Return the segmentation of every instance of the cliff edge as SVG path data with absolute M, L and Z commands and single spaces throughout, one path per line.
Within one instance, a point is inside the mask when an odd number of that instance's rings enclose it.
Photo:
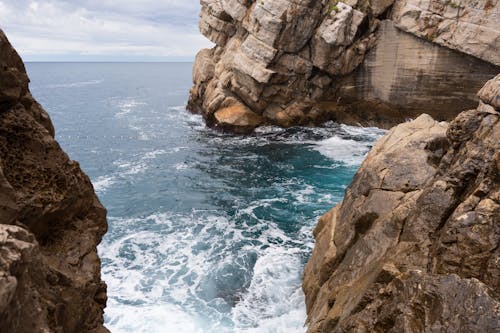
M 29 82 L 23 62 L 0 29 L 0 253 L 0 332 L 107 332 L 103 325 L 103 310 L 106 304 L 106 286 L 100 277 L 100 263 L 96 247 L 107 230 L 106 211 L 95 194 L 90 180 L 82 171 L 77 162 L 70 160 L 54 139 L 54 129 L 47 113 L 33 98 L 28 87 Z
M 500 74 L 487 83 L 479 92 L 480 103 L 476 109 L 463 112 L 450 123 L 438 122 L 425 114 L 410 122 L 398 125 L 381 138 L 368 155 L 347 190 L 344 201 L 322 217 L 315 230 L 316 245 L 304 272 L 303 287 L 306 297 L 309 332 L 497 332 L 500 324 L 500 224 Z
M 202 7 L 199 26 L 202 33 L 215 44 L 215 48 L 202 50 L 196 57 L 193 73 L 194 86 L 191 90 L 188 109 L 202 114 L 209 126 L 246 133 L 261 125 L 273 124 L 285 127 L 315 124 L 328 120 L 351 124 L 374 125 L 389 128 L 409 118 L 415 118 L 423 111 L 440 120 L 450 120 L 465 108 L 473 107 L 478 103 L 474 93 L 500 70 L 500 2 L 487 0 L 438 1 L 400 0 L 201 0 Z

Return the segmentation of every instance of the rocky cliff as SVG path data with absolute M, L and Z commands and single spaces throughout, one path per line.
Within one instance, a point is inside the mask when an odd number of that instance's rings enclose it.
M 474 95 L 484 82 L 498 73 L 500 62 L 500 31 L 499 2 L 490 0 L 432 1 L 407 0 L 273 0 L 201 0 L 200 31 L 215 44 L 215 48 L 202 50 L 196 57 L 193 78 L 194 82 L 188 106 L 191 111 L 202 113 L 208 125 L 246 133 L 263 124 L 286 126 L 314 124 L 330 119 L 344 122 L 389 127 L 424 111 L 439 119 L 450 119 L 465 107 L 473 107 L 477 102 Z
M 23 62 L 0 29 L 0 255 L 0 332 L 107 332 L 103 325 L 103 312 L 106 302 L 106 286 L 100 277 L 100 261 L 95 248 L 107 229 L 106 212 L 96 196 L 89 178 L 82 172 L 77 162 L 70 160 L 54 139 L 54 129 L 47 113 L 32 97 L 28 88 L 29 81 Z
M 425 114 L 410 122 L 399 125 L 391 130 L 374 146 L 347 189 L 344 201 L 322 217 L 315 230 L 316 246 L 304 272 L 303 287 L 306 297 L 309 333 L 324 332 L 497 332 L 500 326 L 500 138 L 500 74 L 484 86 L 479 93 L 480 103 L 476 109 L 463 112 L 450 123 L 438 122 Z

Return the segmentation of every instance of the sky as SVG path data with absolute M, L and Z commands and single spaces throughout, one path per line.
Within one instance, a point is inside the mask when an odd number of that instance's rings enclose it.
M 25 0 L 0 0 L 0 27 L 25 61 L 191 61 L 200 49 L 212 46 L 210 42 L 199 33 L 197 24 L 200 6 L 199 0 Z

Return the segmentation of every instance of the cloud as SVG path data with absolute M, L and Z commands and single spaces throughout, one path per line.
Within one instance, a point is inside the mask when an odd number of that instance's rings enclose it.
M 12 43 L 26 60 L 80 60 L 84 59 L 99 60 L 147 60 L 192 59 L 198 50 L 212 45 L 198 31 L 197 24 L 199 5 L 198 0 L 76 0 L 72 1 L 52 0 L 35 1 L 31 0 L 0 0 L 0 27 L 5 31 Z

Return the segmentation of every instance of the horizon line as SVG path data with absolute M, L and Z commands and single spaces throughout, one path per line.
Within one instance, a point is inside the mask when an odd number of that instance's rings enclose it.
M 193 60 L 177 60 L 167 61 L 169 60 L 163 61 L 146 61 L 148 60 L 140 61 L 119 61 L 121 60 L 115 61 L 110 60 L 96 61 L 89 60 L 85 61 L 81 61 L 75 60 L 73 61 L 69 60 L 60 60 L 62 61 L 57 60 L 41 61 L 34 60 L 30 61 L 23 61 L 26 63 L 192 63 L 195 61 Z

